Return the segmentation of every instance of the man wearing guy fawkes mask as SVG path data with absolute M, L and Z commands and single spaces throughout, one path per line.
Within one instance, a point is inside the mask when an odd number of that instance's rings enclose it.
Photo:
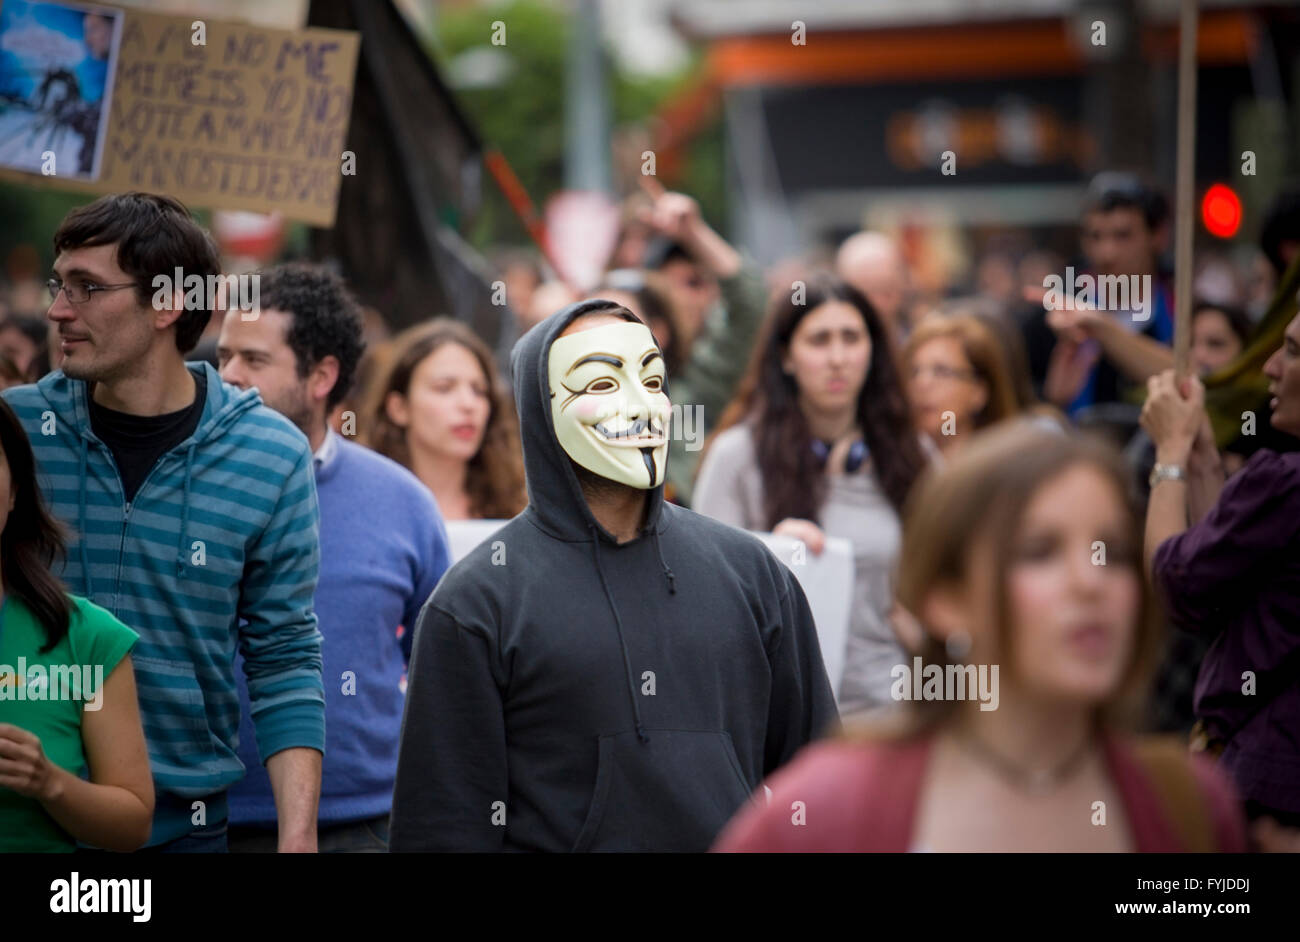
M 391 823 L 391 850 L 703 851 L 764 778 L 836 722 L 835 707 L 806 600 L 794 576 L 752 536 L 663 501 L 669 410 L 663 362 L 649 328 L 613 301 L 589 300 L 570 306 L 538 324 L 515 345 L 512 362 L 530 505 L 447 573 L 422 612 L 415 634 Z

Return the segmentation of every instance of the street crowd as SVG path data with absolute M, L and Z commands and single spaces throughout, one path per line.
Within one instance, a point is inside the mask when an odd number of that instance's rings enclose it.
M 1068 261 L 1040 248 L 988 252 L 966 293 L 929 291 L 900 239 L 876 230 L 763 267 L 708 226 L 690 195 L 651 189 L 626 204 L 621 235 L 599 286 L 579 292 L 524 250 L 493 258 L 520 336 L 506 358 L 462 322 L 423 310 L 395 335 L 328 264 L 290 260 L 258 272 L 260 308 L 244 312 L 214 299 L 154 304 L 156 274 L 221 275 L 217 244 L 176 199 L 145 193 L 110 194 L 69 212 L 53 235 L 54 266 L 46 286 L 9 283 L 0 298 L 0 852 L 700 851 L 1297 851 L 1300 840 L 1300 194 L 1278 193 L 1265 216 L 1253 269 L 1210 258 L 1196 269 L 1187 370 L 1177 370 L 1168 203 L 1159 188 L 1126 173 L 1101 173 L 1079 207 L 1077 272 L 1133 283 L 1128 303 L 1057 303 L 1045 287 Z M 834 679 L 800 577 L 751 534 L 790 536 L 814 561 L 840 540 L 853 555 L 848 638 Z M 475 519 L 500 525 L 466 554 L 454 553 L 447 529 Z M 1244 391 L 1246 408 L 1216 406 L 1225 386 Z

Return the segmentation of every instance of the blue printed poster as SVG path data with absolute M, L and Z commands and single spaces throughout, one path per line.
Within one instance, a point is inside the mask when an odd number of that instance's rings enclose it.
M 123 10 L 79 3 L 38 0 L 4 0 L 0 8 L 0 166 L 27 172 L 86 180 L 97 180 L 111 109 L 111 97 L 124 15 Z

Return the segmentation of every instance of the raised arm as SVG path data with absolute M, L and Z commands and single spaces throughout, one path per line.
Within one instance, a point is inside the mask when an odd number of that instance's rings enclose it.
M 1105 356 L 1117 369 L 1133 382 L 1143 382 L 1155 375 L 1174 366 L 1174 356 L 1171 348 L 1147 335 L 1126 330 L 1110 318 L 1096 318 L 1090 332 L 1100 341 Z
M 1188 393 L 1186 397 L 1179 392 L 1172 369 L 1150 378 L 1148 385 L 1148 397 L 1141 414 L 1141 423 L 1156 445 L 1157 464 L 1180 468 L 1183 473 L 1182 479 L 1167 479 L 1157 483 L 1149 497 L 1144 540 L 1144 558 L 1147 573 L 1151 574 L 1156 551 L 1163 542 L 1187 529 L 1188 463 L 1204 412 L 1204 388 L 1195 377 L 1186 380 Z

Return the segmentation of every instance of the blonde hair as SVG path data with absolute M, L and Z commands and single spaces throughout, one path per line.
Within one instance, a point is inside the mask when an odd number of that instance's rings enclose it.
M 975 417 L 975 429 L 981 429 L 1017 414 L 1019 407 L 1014 380 L 1000 340 L 980 318 L 968 313 L 931 313 L 922 319 L 909 336 L 904 347 L 904 361 L 909 364 L 920 347 L 932 340 L 940 338 L 954 338 L 960 343 L 964 354 L 979 380 L 984 383 L 988 391 L 987 403 Z

